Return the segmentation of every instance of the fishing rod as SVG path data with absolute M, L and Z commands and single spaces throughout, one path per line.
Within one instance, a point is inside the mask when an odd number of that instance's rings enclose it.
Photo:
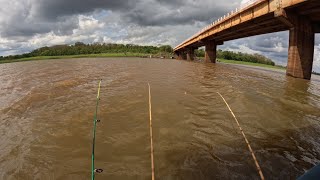
M 152 180 L 155 180 L 154 163 L 154 155 L 153 138 L 152 121 L 152 112 L 151 95 L 151 88 L 149 83 L 148 82 L 149 98 L 149 120 L 150 136 L 150 144 L 151 160 L 151 166 Z
M 234 113 L 225 99 L 218 91 L 217 93 L 222 99 L 231 113 L 234 118 L 234 120 L 235 120 L 240 131 L 247 145 L 253 159 L 255 163 L 257 169 L 260 176 L 260 178 L 261 180 L 265 180 L 261 167 L 259 164 L 257 159 L 247 138 L 242 128 L 239 123 L 239 122 Z
M 92 158 L 92 163 L 91 170 L 92 174 L 91 179 L 94 180 L 95 178 L 95 173 L 100 173 L 104 170 L 100 169 L 96 169 L 95 166 L 94 162 L 95 158 L 94 151 L 95 153 L 95 142 L 96 132 L 96 128 L 97 122 L 100 122 L 100 120 L 98 120 L 98 109 L 100 98 L 100 90 L 101 82 L 102 80 L 99 81 L 97 96 L 96 99 L 96 107 L 94 116 L 93 125 L 93 136 L 92 151 L 91 160 Z

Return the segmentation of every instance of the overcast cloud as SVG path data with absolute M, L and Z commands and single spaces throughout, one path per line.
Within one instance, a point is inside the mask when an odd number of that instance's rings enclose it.
M 203 27 L 236 8 L 240 7 L 242 1 L 236 0 L 122 0 L 9 0 L 0 0 L 0 55 L 5 55 L 25 53 L 42 46 L 49 46 L 59 44 L 71 44 L 75 42 L 80 41 L 87 43 L 99 42 L 150 45 L 168 44 L 175 46 L 198 31 Z M 274 60 L 277 64 L 286 65 L 288 44 L 288 32 L 275 33 L 226 42 L 218 48 L 251 53 L 260 53 L 265 55 Z M 314 70 L 320 72 L 320 36 L 316 36 Z

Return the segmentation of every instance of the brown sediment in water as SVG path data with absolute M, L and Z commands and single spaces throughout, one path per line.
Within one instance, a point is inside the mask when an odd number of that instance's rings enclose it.
M 103 79 L 99 114 L 101 118 L 97 131 L 96 154 L 96 166 L 105 170 L 98 178 L 105 179 L 150 179 L 150 148 L 148 102 L 148 81 L 152 86 L 152 113 L 155 173 L 156 179 L 245 179 L 254 179 L 259 178 L 247 148 L 223 102 L 216 92 L 222 92 L 242 126 L 261 166 L 266 179 L 279 178 L 295 178 L 320 160 L 320 145 L 318 139 L 320 132 L 320 80 L 307 81 L 286 77 L 284 73 L 239 67 L 223 64 L 204 64 L 173 60 L 109 58 L 107 59 L 82 59 L 1 64 L 0 69 L 0 179 L 85 179 L 90 177 L 92 120 L 95 107 L 96 87 L 99 79 Z

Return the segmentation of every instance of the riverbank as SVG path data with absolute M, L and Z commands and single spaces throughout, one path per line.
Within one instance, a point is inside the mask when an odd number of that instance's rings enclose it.
M 7 63 L 19 62 L 30 61 L 41 60 L 60 59 L 66 59 L 85 58 L 102 58 L 121 57 L 148 57 L 149 59 L 150 55 L 151 54 L 139 53 L 106 53 L 102 54 L 88 54 L 76 55 L 56 56 L 39 56 L 26 58 L 7 60 L 2 60 L 1 59 L 0 64 Z M 276 69 L 285 70 L 285 67 L 268 65 L 264 64 L 248 62 L 231 60 L 219 59 L 216 61 L 223 63 L 230 64 L 234 64 L 250 66 L 254 66 L 258 67 Z M 150 56 L 157 57 L 161 57 L 161 55 L 157 54 L 153 54 L 153 55 Z
M 42 60 L 59 59 L 66 59 L 85 58 L 99 58 L 118 57 L 150 57 L 150 54 L 138 53 L 104 53 L 102 54 L 88 54 L 74 55 L 56 56 L 40 56 L 17 59 L 7 60 L 2 60 L 1 59 L 0 64 L 5 63 L 19 62 L 28 61 Z
M 286 68 L 284 67 L 275 65 L 275 66 L 264 64 L 257 63 L 247 62 L 241 61 L 229 60 L 221 59 L 217 59 L 219 63 L 220 62 L 228 64 L 236 64 L 240 65 L 253 66 L 266 68 L 277 69 L 282 70 L 286 70 Z

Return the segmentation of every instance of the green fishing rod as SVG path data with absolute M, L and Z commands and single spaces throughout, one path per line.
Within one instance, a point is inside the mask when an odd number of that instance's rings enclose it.
M 95 178 L 95 173 L 100 173 L 104 170 L 100 169 L 96 169 L 95 166 L 94 162 L 95 158 L 95 142 L 96 132 L 96 128 L 97 122 L 100 122 L 100 120 L 98 120 L 98 109 L 100 98 L 100 88 L 102 79 L 101 81 L 100 79 L 99 83 L 97 95 L 96 102 L 96 107 L 94 116 L 93 127 L 93 135 L 92 152 L 92 157 L 91 155 L 92 163 L 91 170 L 92 174 L 91 179 L 94 180 Z

